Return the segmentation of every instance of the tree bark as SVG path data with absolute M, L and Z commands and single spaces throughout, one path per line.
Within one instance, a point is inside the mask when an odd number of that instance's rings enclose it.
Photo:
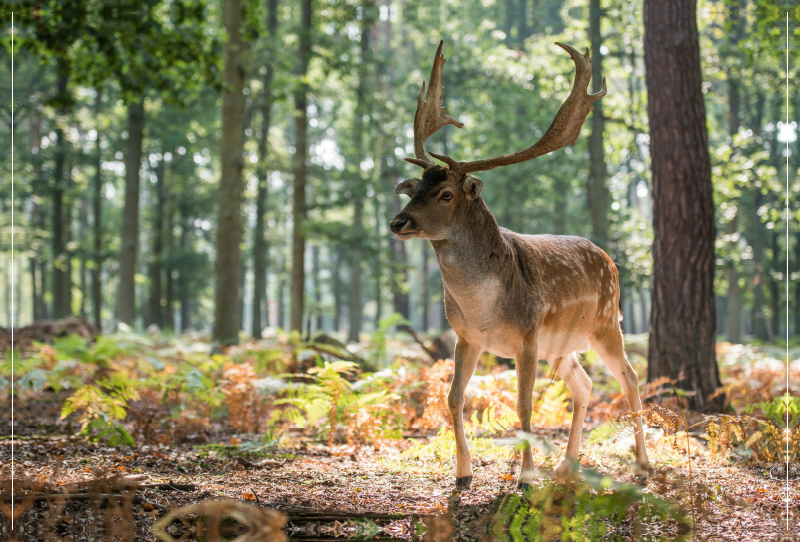
M 604 122 L 602 100 L 593 102 L 594 110 L 591 119 L 591 134 L 589 143 L 590 159 L 590 167 L 587 191 L 592 223 L 592 241 L 604 250 L 608 250 L 608 209 L 610 196 L 606 181 L 606 165 L 604 157 L 604 142 L 603 138 Z M 601 33 L 601 18 L 602 14 L 600 0 L 590 0 L 590 29 L 591 41 L 592 85 L 597 88 L 601 87 L 602 77 L 602 62 L 603 58 L 600 51 L 603 41 Z
M 55 128 L 56 142 L 54 184 L 52 195 L 53 200 L 52 221 L 52 246 L 53 260 L 52 291 L 53 307 L 52 314 L 55 319 L 66 317 L 70 314 L 69 295 L 65 288 L 69 285 L 69 257 L 66 251 L 65 228 L 64 206 L 65 178 L 65 168 L 67 149 L 63 127 L 58 123 Z M 68 95 L 68 84 L 70 77 L 68 69 L 63 63 L 59 63 L 59 69 L 57 83 L 57 92 L 60 100 L 66 100 Z M 66 115 L 66 107 L 60 106 L 58 112 L 60 117 Z M 65 214 L 69 217 L 68 206 Z
M 102 201 L 103 197 L 102 184 L 102 162 L 101 135 L 99 130 L 97 130 L 95 153 L 93 191 L 92 199 L 93 215 L 93 242 L 94 240 L 92 279 L 92 312 L 95 329 L 99 333 L 102 329 L 102 319 L 101 315 L 102 305 L 102 264 L 103 260 L 102 253 L 103 248 L 102 233 Z M 98 87 L 95 104 L 95 117 L 99 116 L 102 105 L 102 91 Z M 98 122 L 96 127 L 100 127 Z
M 144 107 L 143 100 L 128 104 L 128 146 L 125 158 L 125 198 L 121 239 L 120 260 L 118 273 L 119 281 L 116 310 L 116 320 L 133 327 L 136 318 L 135 299 L 135 279 L 138 245 L 139 215 L 140 168 L 141 164 L 144 121 Z
M 224 71 L 222 97 L 222 126 L 221 149 L 222 174 L 218 196 L 218 219 L 216 243 L 215 284 L 215 309 L 213 337 L 216 342 L 223 344 L 237 344 L 240 325 L 240 289 L 242 224 L 243 158 L 244 136 L 243 132 L 244 112 L 244 99 L 243 90 L 245 81 L 244 54 L 245 45 L 242 33 L 242 16 L 243 7 L 240 0 L 224 0 L 224 18 L 228 38 Z
M 253 233 L 254 289 L 252 301 L 252 337 L 260 337 L 264 327 L 269 325 L 269 312 L 267 300 L 267 253 L 268 249 L 265 237 L 265 216 L 267 209 L 268 186 L 267 169 L 268 136 L 271 125 L 271 114 L 272 96 L 271 87 L 274 74 L 274 62 L 268 60 L 263 83 L 264 87 L 259 108 L 262 122 L 261 131 L 261 136 L 258 143 L 258 155 L 259 165 L 257 173 L 258 185 L 256 208 L 256 225 Z M 268 11 L 267 30 L 273 46 L 277 47 L 278 43 L 276 38 L 277 22 L 278 0 L 269 0 Z M 262 324 L 262 309 L 266 318 Z
M 340 273 L 342 256 L 339 247 L 336 247 L 336 250 L 333 256 L 332 280 L 333 282 L 332 286 L 334 301 L 333 328 L 335 332 L 340 331 L 341 327 L 342 297 L 341 288 L 341 278 Z
M 312 257 L 313 280 L 314 296 L 314 308 L 313 312 L 314 316 L 314 327 L 315 331 L 321 331 L 323 327 L 322 298 L 322 288 L 320 276 L 320 247 L 316 244 L 311 247 Z
M 409 319 L 409 300 L 407 283 L 408 283 L 407 259 L 406 257 L 405 244 L 401 241 L 397 239 L 392 239 L 392 251 L 394 270 L 392 284 L 394 312 L 398 313 L 407 320 Z M 397 195 L 395 195 L 394 204 L 395 216 L 401 212 L 402 208 L 402 203 Z M 398 329 L 403 329 L 408 326 L 398 326 Z
M 189 250 L 189 237 L 191 229 L 191 225 L 189 221 L 189 210 L 188 205 L 185 201 L 180 204 L 181 225 L 180 246 L 182 257 L 179 266 L 179 289 L 181 300 L 181 332 L 188 331 L 191 327 L 190 316 L 191 318 L 190 297 L 190 283 L 189 279 L 190 273 L 187 258 Z
M 739 283 L 740 277 L 737 267 L 736 262 L 730 262 L 726 272 L 728 282 L 727 295 L 726 335 L 729 342 L 734 343 L 741 343 L 741 287 Z M 728 122 L 729 136 L 733 137 L 738 133 L 740 126 L 739 114 L 741 109 L 740 90 L 740 85 L 736 74 L 728 72 L 728 97 L 729 101 Z M 732 51 L 736 48 L 741 37 L 742 27 L 739 2 L 735 2 L 730 8 L 728 16 L 733 28 L 729 36 Z M 729 223 L 726 233 L 733 237 L 730 250 L 738 251 L 738 216 L 735 214 Z M 740 202 L 737 198 L 733 203 L 737 208 L 737 215 Z
M 165 163 L 162 158 L 158 163 L 155 169 L 156 181 L 156 204 L 153 218 L 152 235 L 152 250 L 150 268 L 150 294 L 148 302 L 149 308 L 149 324 L 154 324 L 161 328 L 163 327 L 162 292 L 163 229 L 163 217 L 165 209 Z
M 714 244 L 715 234 L 713 195 L 704 102 L 701 87 L 702 80 L 696 19 L 696 0 L 644 0 L 644 42 L 654 204 L 653 285 L 650 330 L 648 378 L 652 381 L 662 376 L 680 379 L 678 386 L 696 393 L 690 398 L 694 408 L 705 411 L 722 409 L 724 397 L 709 398 L 721 384 L 715 354 Z
M 307 211 L 306 207 L 307 157 L 308 148 L 307 135 L 307 103 L 308 85 L 306 78 L 311 52 L 313 0 L 302 0 L 300 37 L 298 50 L 297 87 L 294 94 L 295 146 L 295 155 L 293 193 L 292 269 L 291 286 L 290 330 L 302 332 L 304 311 L 305 253 Z
M 166 281 L 165 302 L 164 327 L 170 330 L 174 330 L 174 277 L 172 264 L 170 261 L 170 265 L 165 269 Z M 167 213 L 167 223 L 165 231 L 166 235 L 165 245 L 167 254 L 172 254 L 174 250 L 173 221 L 174 217 L 174 212 L 173 205 L 170 204 Z

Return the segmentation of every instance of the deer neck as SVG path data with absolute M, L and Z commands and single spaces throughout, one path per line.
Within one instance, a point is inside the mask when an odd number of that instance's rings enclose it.
M 481 197 L 478 197 L 457 221 L 446 239 L 431 241 L 440 269 L 443 281 L 448 290 L 455 294 L 459 292 L 467 292 L 484 281 L 498 275 L 501 266 L 497 264 L 506 257 L 508 249 L 495 218 Z

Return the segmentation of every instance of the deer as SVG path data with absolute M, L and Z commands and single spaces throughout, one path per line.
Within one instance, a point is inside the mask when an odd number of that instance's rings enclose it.
M 546 360 L 567 386 L 573 398 L 573 411 L 565 455 L 552 474 L 557 481 L 567 479 L 577 470 L 582 430 L 593 383 L 579 361 L 577 353 L 593 349 L 620 385 L 633 414 L 642 411 L 637 374 L 629 363 L 624 348 L 619 307 L 620 291 L 618 273 L 613 261 L 602 249 L 583 237 L 542 234 L 530 236 L 500 227 L 481 196 L 483 182 L 469 174 L 531 160 L 575 143 L 593 102 L 607 94 L 605 77 L 600 92 L 588 94 L 592 70 L 588 48 L 583 55 L 567 44 L 555 43 L 569 54 L 576 68 L 573 87 L 544 135 L 529 148 L 509 154 L 472 161 L 458 161 L 448 156 L 429 152 L 445 166 L 437 165 L 425 151 L 426 139 L 447 124 L 463 129 L 463 124 L 446 113 L 442 105 L 443 39 L 436 52 L 427 90 L 423 80 L 413 124 L 415 156 L 405 160 L 424 169 L 421 178 L 406 179 L 395 186 L 395 193 L 412 198 L 390 223 L 391 232 L 400 240 L 427 239 L 434 248 L 443 283 L 446 316 L 457 336 L 454 376 L 447 400 L 456 442 L 456 490 L 468 489 L 472 481 L 471 457 L 464 431 L 463 414 L 466 387 L 483 352 L 515 360 L 517 379 L 517 412 L 522 432 L 531 433 L 532 397 L 539 359 Z M 650 471 L 640 416 L 634 416 L 636 477 L 643 480 Z M 524 490 L 532 483 L 534 472 L 531 446 L 524 447 L 517 487 Z

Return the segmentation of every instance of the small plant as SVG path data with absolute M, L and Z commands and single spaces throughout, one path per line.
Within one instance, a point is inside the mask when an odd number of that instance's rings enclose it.
M 286 404 L 295 407 L 273 413 L 271 425 L 282 419 L 299 427 L 316 426 L 318 433 L 327 436 L 328 446 L 332 445 L 338 429 L 342 426 L 346 427 L 348 442 L 352 444 L 367 442 L 376 443 L 379 438 L 397 438 L 401 436 L 400 428 L 403 424 L 403 419 L 390 404 L 400 397 L 386 390 L 360 392 L 354 389 L 351 383 L 344 377 L 355 375 L 357 364 L 345 361 L 325 362 L 320 366 L 309 369 L 307 374 L 315 381 L 310 384 L 300 384 L 293 391 L 290 387 L 289 397 L 276 400 L 275 405 Z
M 77 390 L 63 405 L 61 419 L 65 418 L 75 412 L 80 412 L 81 434 L 95 441 L 106 439 L 111 446 L 122 445 L 135 446 L 134 439 L 121 423 L 127 416 L 128 403 L 139 398 L 136 381 L 124 373 L 114 373 L 110 377 L 99 380 L 96 384 L 87 384 Z

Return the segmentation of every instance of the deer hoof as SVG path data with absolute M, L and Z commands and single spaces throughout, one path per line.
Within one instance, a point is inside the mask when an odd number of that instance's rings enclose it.
M 635 467 L 634 476 L 635 482 L 640 485 L 645 485 L 649 477 L 652 473 L 652 468 L 648 465 L 638 465 Z
M 462 477 L 456 477 L 456 489 L 460 490 L 461 489 L 467 489 L 470 487 L 472 476 L 466 476 Z
M 531 487 L 529 483 L 523 482 L 518 482 L 517 484 L 517 488 L 524 492 L 526 490 L 530 488 Z

